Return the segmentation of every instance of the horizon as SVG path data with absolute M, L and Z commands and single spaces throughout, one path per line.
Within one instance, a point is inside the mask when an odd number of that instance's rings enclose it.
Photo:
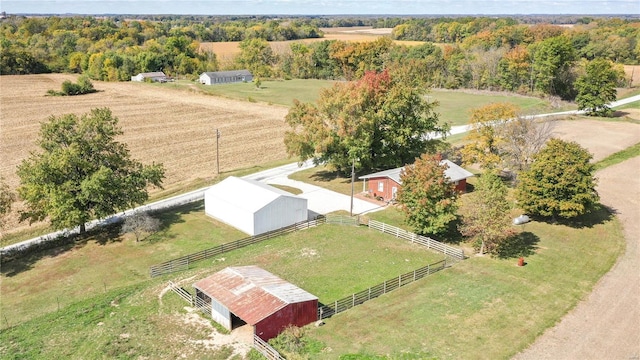
M 546 16 L 552 15 L 565 16 L 611 16 L 640 17 L 640 6 L 637 0 L 545 0 L 534 2 L 527 0 L 399 0 L 389 1 L 367 0 L 205 0 L 106 0 L 8 0 L 0 2 L 0 10 L 10 15 L 57 15 L 74 16 L 83 15 L 106 16 L 131 15 L 241 16 L 411 16 L 417 17 L 436 16 Z

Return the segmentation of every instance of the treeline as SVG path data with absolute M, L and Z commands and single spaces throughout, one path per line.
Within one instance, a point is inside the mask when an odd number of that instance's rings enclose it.
M 198 51 L 200 42 L 217 41 L 240 41 L 254 39 L 270 41 L 321 37 L 322 33 L 318 28 L 302 20 L 275 20 L 259 21 L 255 19 L 242 19 L 224 22 L 213 20 L 195 22 L 184 19 L 163 22 L 147 20 L 127 20 L 118 18 L 70 17 L 20 17 L 12 16 L 0 21 L 0 74 L 27 74 L 49 72 L 66 72 L 85 73 L 93 79 L 114 81 L 127 80 L 135 73 L 162 70 L 171 74 L 192 74 L 219 69 L 214 53 Z
M 467 18 L 451 19 L 435 22 L 429 19 L 413 19 L 395 27 L 393 31 L 394 39 L 403 40 L 426 41 L 440 43 L 458 44 L 464 48 L 480 47 L 484 49 L 499 48 L 510 50 L 518 46 L 529 46 L 552 37 L 563 36 L 569 41 L 577 57 L 592 60 L 596 58 L 603 58 L 616 62 L 628 64 L 638 64 L 640 60 L 640 23 L 637 19 L 633 20 L 611 19 L 595 19 L 588 17 L 577 19 L 575 24 L 569 25 L 538 24 L 532 25 L 520 24 L 509 18 L 492 19 L 488 18 Z
M 170 76 L 185 75 L 195 79 L 202 72 L 246 67 L 258 78 L 360 79 L 367 70 L 381 71 L 387 68 L 395 77 L 419 86 L 500 90 L 573 99 L 577 94 L 573 83 L 585 70 L 586 63 L 595 59 L 605 59 L 618 64 L 638 64 L 640 59 L 640 21 L 620 18 L 577 18 L 573 27 L 548 24 L 523 24 L 512 18 L 485 18 L 463 17 L 439 18 L 337 18 L 332 20 L 310 17 L 286 19 L 270 19 L 255 17 L 231 19 L 209 18 L 193 20 L 182 17 L 164 21 L 128 20 L 117 18 L 68 17 L 28 18 L 11 17 L 1 22 L 0 74 L 21 74 L 45 72 L 71 72 L 87 74 L 92 79 L 112 81 L 127 80 L 136 73 L 162 70 Z M 393 38 L 399 40 L 420 40 L 426 43 L 416 46 L 403 46 L 384 36 L 372 42 L 321 41 L 308 43 L 294 42 L 284 51 L 274 51 L 268 40 L 321 36 L 320 27 L 340 24 L 362 25 L 368 21 L 380 25 L 393 26 Z M 220 65 L 215 53 L 200 50 L 200 42 L 214 39 L 241 40 L 241 54 L 230 62 Z

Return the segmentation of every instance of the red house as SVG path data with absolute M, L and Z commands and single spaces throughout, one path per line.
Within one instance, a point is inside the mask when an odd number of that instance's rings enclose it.
M 245 323 L 253 326 L 255 335 L 266 341 L 277 336 L 286 328 L 291 325 L 301 327 L 310 323 L 317 321 L 318 307 L 318 298 L 311 294 L 257 266 L 243 266 L 239 267 L 229 267 L 193 284 L 196 290 L 197 304 L 207 304 L 211 306 L 211 315 L 214 320 L 229 330 Z
M 367 191 L 369 195 L 375 198 L 380 198 L 386 201 L 391 201 L 395 199 L 398 190 L 402 185 L 400 175 L 404 167 L 401 167 L 358 177 L 364 181 L 363 186 L 363 192 Z M 448 160 L 441 160 L 440 165 L 445 164 L 449 167 L 445 171 L 445 177 L 456 185 L 456 190 L 462 192 L 466 192 L 466 179 L 475 175 L 470 172 Z

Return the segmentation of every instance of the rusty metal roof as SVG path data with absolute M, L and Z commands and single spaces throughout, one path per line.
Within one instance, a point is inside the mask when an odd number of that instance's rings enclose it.
M 289 304 L 317 300 L 315 296 L 257 266 L 242 266 L 240 267 L 229 267 L 195 283 L 193 286 L 216 300 L 250 325 L 254 325 Z

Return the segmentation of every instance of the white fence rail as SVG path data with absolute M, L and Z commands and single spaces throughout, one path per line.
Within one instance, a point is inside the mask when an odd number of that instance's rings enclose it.
M 428 237 L 423 236 L 401 229 L 397 227 L 373 220 L 369 220 L 369 228 L 404 239 L 408 241 L 414 242 L 442 253 L 455 259 L 462 260 L 465 258 L 464 251 L 460 249 L 444 244 Z

